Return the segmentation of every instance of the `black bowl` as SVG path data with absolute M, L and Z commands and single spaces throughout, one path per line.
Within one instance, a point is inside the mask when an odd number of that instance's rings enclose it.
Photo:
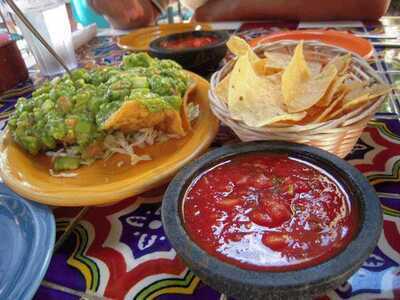
M 161 37 L 154 40 L 150 43 L 149 52 L 152 56 L 162 59 L 170 59 L 176 61 L 186 69 L 202 75 L 207 75 L 215 71 L 219 68 L 219 64 L 226 54 L 227 50 L 226 42 L 229 38 L 229 34 L 225 31 L 192 31 L 188 32 L 178 33 Z M 165 41 L 171 41 L 189 37 L 206 37 L 214 37 L 218 40 L 214 43 L 203 47 L 194 48 L 174 49 L 162 48 L 161 43 Z
M 382 213 L 379 201 L 374 190 L 363 175 L 355 168 L 343 160 L 325 151 L 309 146 L 291 143 L 270 141 L 247 143 L 225 146 L 209 152 L 182 169 L 169 185 L 164 197 L 162 207 L 162 220 L 167 237 L 178 254 L 193 272 L 208 285 L 229 296 L 239 299 L 307 299 L 313 296 L 322 294 L 329 289 L 334 288 L 343 283 L 355 272 L 356 272 L 371 253 L 376 245 L 382 229 Z M 222 261 L 206 252 L 191 240 L 184 227 L 182 221 L 181 205 L 185 192 L 194 178 L 220 161 L 239 154 L 252 153 L 272 153 L 287 154 L 318 166 L 334 177 L 343 187 L 348 194 L 353 205 L 359 205 L 359 226 L 352 241 L 336 256 L 318 265 L 300 270 L 280 272 L 254 271 L 243 269 Z

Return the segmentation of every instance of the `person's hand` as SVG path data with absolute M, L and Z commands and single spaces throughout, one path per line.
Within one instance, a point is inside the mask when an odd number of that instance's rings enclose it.
M 115 28 L 122 29 L 136 28 L 149 25 L 154 21 L 157 16 L 158 12 L 152 4 L 150 0 L 112 0 L 114 1 L 106 0 L 87 0 L 91 7 L 98 13 L 105 16 Z
M 390 4 L 390 0 L 325 0 L 229 0 L 208 0 L 205 4 L 201 6 L 195 11 L 194 20 L 207 22 L 212 21 L 233 21 L 264 20 L 289 20 L 312 21 L 351 20 L 376 20 L 385 14 Z
M 193 17 L 194 20 L 202 22 L 218 21 L 233 20 L 237 17 L 236 9 L 241 1 L 240 0 L 210 0 L 198 8 L 196 10 Z

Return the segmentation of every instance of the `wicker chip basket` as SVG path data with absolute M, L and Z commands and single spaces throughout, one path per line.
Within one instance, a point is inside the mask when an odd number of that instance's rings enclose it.
M 333 153 L 342 158 L 350 153 L 368 122 L 374 115 L 385 99 L 385 96 L 370 101 L 363 106 L 336 119 L 320 123 L 305 125 L 297 125 L 286 127 L 279 127 L 265 126 L 260 128 L 256 128 L 248 126 L 242 122 L 232 119 L 229 112 L 227 104 L 216 95 L 216 85 L 232 70 L 235 61 L 233 60 L 212 76 L 209 94 L 211 109 L 221 122 L 231 128 L 238 136 L 243 141 L 270 140 L 282 140 L 306 144 L 318 147 Z M 317 61 L 323 64 L 327 63 L 330 59 L 338 55 L 348 54 L 348 50 L 314 41 L 306 41 L 304 44 L 304 51 L 307 61 Z M 352 63 L 349 69 L 350 79 L 361 81 L 368 81 L 371 85 L 375 83 L 384 83 L 383 79 L 378 75 L 364 59 L 357 55 L 352 54 Z M 254 49 L 257 54 L 261 56 L 264 51 L 272 51 L 293 54 L 294 49 L 297 45 L 297 41 L 280 41 L 272 43 L 261 45 Z

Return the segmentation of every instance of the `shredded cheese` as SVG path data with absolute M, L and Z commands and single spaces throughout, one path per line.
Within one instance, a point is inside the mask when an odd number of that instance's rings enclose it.
M 76 173 L 60 172 L 56 172 L 52 169 L 49 169 L 49 174 L 54 177 L 69 178 L 75 177 L 79 175 Z
M 200 108 L 198 104 L 193 104 L 195 103 L 191 102 L 188 105 L 188 113 L 190 122 L 191 122 L 198 118 L 200 114 Z
M 131 165 L 135 165 L 141 161 L 147 161 L 153 159 L 148 155 L 139 155 L 134 152 L 134 147 L 140 147 L 140 148 L 157 143 L 163 143 L 171 139 L 179 138 L 179 135 L 167 134 L 153 128 L 143 128 L 132 134 L 126 135 L 121 132 L 115 132 L 106 136 L 103 143 L 106 150 L 102 158 L 103 160 L 107 160 L 117 153 L 129 156 Z M 46 152 L 47 156 L 51 157 L 53 161 L 58 157 L 79 157 L 79 154 L 76 148 L 71 147 L 69 148 L 62 148 L 57 151 L 50 151 Z M 188 103 L 188 114 L 191 122 L 199 116 L 200 112 L 199 105 L 192 103 Z M 79 176 L 75 173 L 58 173 L 51 169 L 48 171 L 52 177 L 62 177 L 69 178 Z M 84 165 L 91 165 L 96 159 L 89 159 L 81 162 Z M 119 168 L 125 163 L 121 161 L 116 164 Z

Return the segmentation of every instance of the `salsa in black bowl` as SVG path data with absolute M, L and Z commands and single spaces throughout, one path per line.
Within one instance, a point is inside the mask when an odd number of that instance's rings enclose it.
M 258 142 L 226 146 L 210 152 L 186 167 L 176 176 L 169 186 L 163 200 L 162 215 L 165 231 L 172 245 L 192 271 L 206 283 L 218 290 L 237 299 L 307 299 L 336 287 L 347 280 L 362 264 L 376 246 L 382 227 L 382 214 L 379 202 L 373 189 L 361 173 L 342 159 L 317 148 L 285 142 Z
M 165 36 L 156 39 L 150 43 L 149 52 L 151 55 L 161 59 L 172 59 L 180 64 L 186 69 L 205 76 L 215 71 L 219 68 L 219 64 L 226 54 L 227 50 L 226 43 L 230 35 L 225 31 L 190 31 L 188 32 L 178 33 Z

